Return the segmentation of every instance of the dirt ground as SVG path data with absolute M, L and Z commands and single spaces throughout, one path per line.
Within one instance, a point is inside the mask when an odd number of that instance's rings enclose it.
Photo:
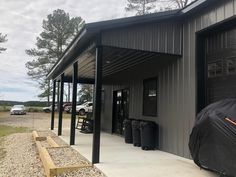
M 50 120 L 51 114 L 49 113 L 28 113 L 25 115 L 10 115 L 9 112 L 0 112 L 0 125 L 5 125 L 17 127 L 25 127 L 29 128 L 33 130 L 46 130 L 50 129 L 50 125 L 51 119 Z M 65 114 L 64 116 L 63 123 L 63 127 L 69 127 L 70 125 L 70 118 L 69 120 L 70 115 L 69 114 Z M 56 113 L 55 117 L 55 121 L 54 125 L 56 129 L 57 128 L 58 122 L 58 116 Z
M 31 130 L 50 130 L 50 118 L 51 114 L 45 113 L 29 113 L 26 115 L 10 115 L 9 112 L 0 112 L 0 125 L 6 126 L 17 127 L 26 127 L 26 133 L 16 133 L 10 134 L 6 136 L 0 137 L 0 177 L 45 177 L 42 163 L 40 159 L 33 140 Z M 93 167 L 89 167 L 69 173 L 62 174 L 57 176 L 64 177 L 105 177 L 100 171 Z M 63 127 L 70 127 L 70 115 L 66 114 L 68 115 L 64 115 L 63 123 Z M 55 115 L 55 128 L 57 128 L 58 120 L 58 115 Z M 60 163 L 64 164 L 66 162 L 63 162 L 64 158 L 60 158 Z

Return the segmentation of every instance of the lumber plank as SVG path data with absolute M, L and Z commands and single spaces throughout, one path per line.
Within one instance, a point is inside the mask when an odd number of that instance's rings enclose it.
M 32 132 L 34 141 L 45 141 L 46 139 L 46 137 L 40 137 L 37 132 L 38 131 L 34 131 Z
M 55 172 L 56 167 L 49 154 L 45 147 L 42 147 L 41 143 L 38 141 L 36 141 L 36 145 L 39 152 L 39 155 L 43 164 L 45 171 L 47 177 L 52 177 L 56 175 L 56 170 Z
M 52 147 L 61 147 L 49 136 L 48 135 L 47 140 L 48 144 Z
M 80 168 L 92 167 L 92 164 L 80 164 L 76 165 L 73 165 L 60 167 L 56 167 L 55 171 L 56 169 L 56 175 L 62 174 L 63 173 L 72 171 L 82 169 Z

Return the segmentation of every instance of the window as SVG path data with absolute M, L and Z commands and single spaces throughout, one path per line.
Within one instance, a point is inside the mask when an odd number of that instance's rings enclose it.
M 213 62 L 208 64 L 208 78 L 213 78 L 219 76 L 221 76 L 223 73 L 223 64 L 221 60 L 219 61 Z
M 227 66 L 226 70 L 228 75 L 231 75 L 236 74 L 236 58 L 230 58 L 226 60 L 226 68 Z
M 146 116 L 157 116 L 157 82 L 157 78 L 150 78 L 152 79 L 147 79 L 143 81 L 143 115 Z

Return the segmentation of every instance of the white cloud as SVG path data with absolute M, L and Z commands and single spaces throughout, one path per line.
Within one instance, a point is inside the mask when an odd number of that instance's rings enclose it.
M 38 100 L 37 95 L 39 94 L 39 90 L 35 82 L 31 81 L 27 75 L 27 71 L 25 67 L 26 62 L 33 59 L 25 54 L 25 49 L 33 48 L 38 34 L 42 31 L 41 25 L 43 19 L 55 9 L 60 8 L 68 12 L 72 16 L 80 16 L 88 22 L 91 22 L 116 18 L 127 16 L 124 10 L 126 4 L 126 0 L 117 1 L 117 0 L 75 0 L 32 0 L 0 0 L 0 10 L 1 14 L 0 19 L 0 32 L 8 35 L 8 43 L 2 44 L 8 50 L 0 54 L 0 99 L 25 101 L 30 100 Z

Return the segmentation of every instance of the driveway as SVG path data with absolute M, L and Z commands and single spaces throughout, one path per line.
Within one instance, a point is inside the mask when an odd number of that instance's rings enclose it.
M 46 130 L 50 129 L 50 125 L 51 119 L 50 120 L 51 114 L 49 113 L 28 113 L 25 115 L 10 115 L 9 112 L 0 112 L 0 123 L 1 125 L 5 125 L 19 127 L 27 127 L 34 130 Z M 69 127 L 70 125 L 70 118 L 69 120 L 70 115 L 69 114 L 65 114 L 64 117 L 65 117 L 63 120 L 63 127 Z M 56 113 L 55 118 L 55 128 L 57 128 L 58 122 L 58 117 Z

